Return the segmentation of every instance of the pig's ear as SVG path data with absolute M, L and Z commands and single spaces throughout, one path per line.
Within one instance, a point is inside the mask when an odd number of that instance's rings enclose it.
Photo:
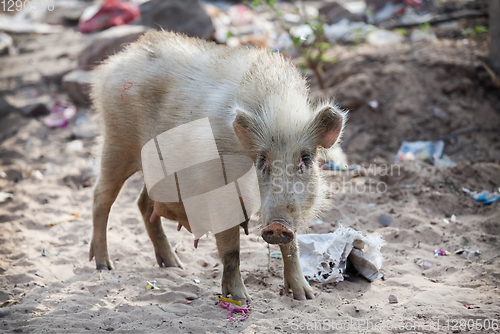
M 329 106 L 325 106 L 316 114 L 311 123 L 311 130 L 316 141 L 316 146 L 321 146 L 327 149 L 331 147 L 336 143 L 342 132 L 347 115 L 336 107 Z
M 251 146 L 250 129 L 250 121 L 246 115 L 241 110 L 236 110 L 236 116 L 233 122 L 233 128 L 237 137 L 242 145 L 245 149 L 250 150 L 252 145 Z

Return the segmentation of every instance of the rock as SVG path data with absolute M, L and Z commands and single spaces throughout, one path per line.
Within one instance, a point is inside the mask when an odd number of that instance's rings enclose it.
M 388 297 L 389 301 L 390 304 L 394 304 L 398 303 L 397 297 L 395 295 L 391 295 Z
M 371 282 L 375 280 L 375 279 L 379 277 L 379 272 L 376 265 L 373 262 L 373 261 L 366 257 L 364 253 L 359 249 L 353 248 L 349 255 L 349 259 L 354 267 L 358 273 L 367 279 Z
M 7 55 L 14 55 L 16 54 L 16 50 L 14 47 L 13 39 L 10 35 L 0 32 L 0 56 Z
M 0 117 L 2 117 L 12 112 L 18 111 L 15 105 L 10 101 L 9 100 L 7 96 L 0 96 Z
M 391 31 L 387 30 L 377 30 L 370 33 L 367 37 L 367 42 L 373 46 L 382 47 L 392 46 L 400 44 L 403 42 L 404 38 L 401 34 Z
M 388 226 L 392 223 L 393 219 L 392 216 L 382 213 L 379 217 L 378 221 L 380 225 L 384 226 L 382 227 L 386 227 Z
M 20 108 L 20 110 L 23 115 L 27 117 L 33 117 L 46 115 L 50 114 L 50 111 L 44 103 L 33 103 L 35 104 L 30 104 Z
M 90 86 L 91 72 L 82 70 L 74 70 L 64 76 L 62 80 L 62 86 L 65 91 L 75 104 L 86 104 L 90 103 Z
M 91 5 L 91 2 L 83 1 L 57 1 L 50 5 L 54 5 L 53 6 L 52 10 L 44 11 L 45 15 L 45 18 L 43 22 L 53 25 L 61 24 L 63 25 L 68 24 L 74 25 L 78 24 L 78 21 L 85 9 Z
M 47 95 L 40 96 L 33 98 L 23 98 L 21 97 L 7 95 L 0 99 L 0 109 L 11 111 L 19 111 L 23 116 L 28 117 L 33 117 L 47 115 L 51 113 L 48 107 L 51 103 L 51 98 Z
M 78 65 L 83 69 L 90 70 L 109 56 L 118 52 L 127 45 L 135 41 L 149 29 L 147 27 L 141 26 L 122 25 L 110 28 L 95 35 L 95 37 L 90 41 L 88 45 L 81 53 L 78 58 Z
M 213 35 L 215 31 L 211 18 L 204 10 L 199 0 L 172 0 L 168 1 L 160 0 L 152 0 L 144 3 L 140 6 L 141 15 L 140 24 L 158 29 L 170 30 L 182 33 L 192 37 L 196 37 L 204 39 L 210 39 Z
M 335 24 L 339 22 L 345 18 L 352 22 L 361 21 L 363 20 L 363 17 L 351 12 L 344 7 L 340 4 L 336 2 L 325 3 L 325 4 L 319 8 L 319 14 L 325 19 L 326 23 L 331 24 Z

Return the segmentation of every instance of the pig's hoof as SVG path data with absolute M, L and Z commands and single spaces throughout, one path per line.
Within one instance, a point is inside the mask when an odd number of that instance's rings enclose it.
M 110 270 L 114 269 L 114 268 L 111 261 L 108 259 L 109 260 L 98 261 L 97 257 L 96 259 L 96 270 Z
M 242 296 L 235 294 L 237 293 L 233 294 L 222 293 L 223 297 L 231 299 L 237 302 L 241 302 L 241 305 L 247 305 L 247 303 L 250 303 L 251 299 L 247 292 L 245 290 L 245 294 Z
M 298 282 L 294 282 L 294 284 L 288 284 L 285 280 L 285 293 L 289 293 L 288 292 L 290 288 L 292 290 L 293 298 L 296 300 L 302 300 L 315 299 L 314 293 L 312 289 L 305 279 L 303 279 Z
M 95 257 L 96 269 L 99 270 L 110 270 L 114 269 L 112 262 L 109 260 L 109 256 L 107 255 L 107 251 L 103 252 L 96 253 Z M 94 248 L 92 243 L 91 246 L 89 254 L 89 261 L 91 261 L 94 257 L 94 252 L 93 250 Z
M 175 253 L 171 252 L 168 253 L 163 255 L 159 252 L 155 252 L 156 257 L 158 265 L 161 267 L 178 267 L 182 269 L 184 269 L 182 262 L 180 260 Z
M 243 282 L 240 276 L 239 280 L 227 281 L 226 282 L 223 277 L 222 287 L 222 293 L 223 297 L 229 298 L 236 301 L 241 301 L 242 305 L 246 305 L 251 299 Z
M 96 262 L 96 270 L 110 270 L 114 269 L 112 265 L 110 264 L 104 265 L 106 264 L 97 264 Z

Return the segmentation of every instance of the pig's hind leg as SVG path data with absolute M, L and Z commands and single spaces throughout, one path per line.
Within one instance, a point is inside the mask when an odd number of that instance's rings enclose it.
M 299 249 L 295 238 L 293 241 L 286 244 L 279 244 L 280 247 L 284 264 L 284 283 L 285 293 L 287 293 L 290 288 L 293 294 L 294 299 L 300 300 L 315 299 L 315 297 L 312 289 L 304 277 L 299 261 Z
M 113 145 L 106 144 L 105 142 L 103 148 L 101 163 L 101 171 L 94 189 L 93 218 L 93 233 L 89 255 L 89 260 L 95 257 L 96 265 L 96 270 L 110 270 L 114 268 L 109 258 L 107 246 L 107 225 L 110 209 L 125 181 L 136 171 L 133 164 L 124 157 L 124 154 L 120 154 Z
M 161 219 L 158 215 L 153 222 L 150 222 L 150 218 L 152 214 L 154 202 L 148 196 L 145 184 L 138 201 L 138 205 L 140 210 L 149 236 L 153 244 L 158 265 L 161 267 L 177 267 L 184 268 L 180 260 L 172 249 L 161 224 Z
M 239 225 L 215 235 L 220 258 L 223 264 L 222 289 L 223 296 L 227 297 L 230 293 L 233 300 L 240 301 L 243 303 L 250 301 L 250 297 L 243 282 L 240 271 L 240 242 Z

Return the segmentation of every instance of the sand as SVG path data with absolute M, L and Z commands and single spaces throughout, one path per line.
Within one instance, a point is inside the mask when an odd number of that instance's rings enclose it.
M 326 285 L 310 282 L 316 296 L 316 300 L 298 301 L 283 293 L 282 260 L 272 259 L 268 268 L 268 245 L 257 235 L 257 222 L 250 222 L 250 235 L 241 237 L 241 271 L 252 300 L 248 320 L 231 322 L 226 319 L 228 312 L 217 305 L 222 269 L 213 236 L 201 239 L 197 250 L 193 248 L 193 236 L 184 230 L 177 232 L 175 222 L 163 220 L 163 226 L 186 269 L 159 268 L 135 202 L 142 184 L 141 174 L 134 175 L 127 183 L 113 207 L 108 226 L 108 248 L 116 269 L 112 271 L 97 271 L 88 257 L 92 226 L 91 218 L 92 190 L 98 163 L 100 133 L 97 129 L 95 137 L 76 142 L 72 134 L 73 124 L 67 129 L 48 129 L 39 118 L 25 118 L 15 113 L 8 113 L 1 118 L 3 140 L 0 145 L 0 191 L 12 193 L 13 197 L 0 204 L 0 303 L 23 296 L 19 302 L 0 308 L 0 332 L 47 333 L 89 333 L 111 331 L 122 333 L 288 333 L 331 332 L 330 328 L 340 326 L 346 333 L 493 333 L 499 330 L 478 330 L 480 326 L 496 326 L 500 320 L 500 240 L 500 216 L 499 203 L 483 207 L 460 190 L 463 186 L 475 190 L 494 190 L 500 186 L 500 165 L 494 159 L 498 150 L 498 134 L 470 134 L 466 140 L 480 139 L 464 149 L 463 158 L 453 157 L 459 164 L 454 168 L 440 170 L 422 161 L 405 162 L 390 175 L 383 174 L 384 165 L 390 166 L 398 142 L 404 138 L 405 132 L 391 127 L 362 133 L 354 138 L 347 152 L 351 162 L 362 163 L 365 170 L 360 176 L 347 172 L 323 172 L 332 190 L 326 202 L 321 226 L 312 221 L 304 229 L 304 233 L 326 233 L 335 230 L 339 223 L 367 233 L 381 234 L 387 244 L 382 250 L 385 259 L 382 269 L 384 277 L 371 283 L 354 275 L 342 282 Z M 438 93 L 457 104 L 473 99 L 483 114 L 476 121 L 498 126 L 498 113 L 491 88 L 472 88 L 470 95 Z M 351 113 L 347 136 L 372 112 L 362 106 Z M 78 115 L 88 115 L 91 122 L 97 123 L 97 117 L 90 108 L 78 108 Z M 382 212 L 394 218 L 390 226 L 383 227 L 377 223 Z M 479 256 L 454 255 L 459 248 L 481 251 Z M 349 184 L 345 193 L 336 193 L 335 185 L 344 180 Z M 389 107 L 377 122 L 396 117 Z M 147 281 L 156 280 L 160 290 L 146 290 Z M 463 115 L 474 125 L 476 118 L 467 116 L 467 107 L 452 116 Z M 434 257 L 435 248 L 451 252 L 450 256 Z M 462 124 L 457 121 L 448 128 L 438 127 L 443 132 L 456 130 Z M 476 145 L 488 148 L 473 160 Z M 413 125 L 423 131 L 434 120 Z M 430 262 L 430 269 L 416 264 L 420 260 Z M 376 192 L 379 182 L 387 185 L 387 190 Z M 412 139 L 426 137 L 411 131 Z M 41 38 L 38 47 L 42 49 L 48 45 Z M 389 295 L 397 297 L 397 303 L 389 303 Z M 270 252 L 279 252 L 278 246 L 270 246 Z M 379 169 L 369 168 L 375 161 Z

